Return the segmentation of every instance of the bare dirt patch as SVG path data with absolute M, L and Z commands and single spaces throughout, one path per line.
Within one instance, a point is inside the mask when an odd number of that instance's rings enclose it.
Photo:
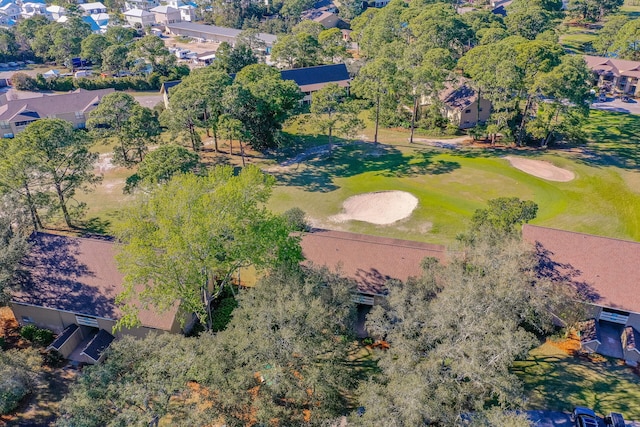
M 555 166 L 547 161 L 535 160 L 512 156 L 505 156 L 512 166 L 526 173 L 549 181 L 564 182 L 568 182 L 575 179 L 575 174 L 571 171 Z
M 379 225 L 388 225 L 409 217 L 418 204 L 418 199 L 410 193 L 401 191 L 382 191 L 380 192 L 367 193 L 349 197 L 343 204 L 343 212 L 329 218 L 330 221 L 338 223 L 353 220 L 363 221 Z
M 113 155 L 110 153 L 103 153 L 105 154 L 100 154 L 99 158 L 95 165 L 94 169 L 100 173 L 106 172 L 116 168 L 116 167 L 112 162 Z

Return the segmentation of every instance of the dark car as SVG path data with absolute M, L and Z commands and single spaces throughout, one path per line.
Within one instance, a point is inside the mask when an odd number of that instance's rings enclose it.
M 598 420 L 596 415 L 594 411 L 588 408 L 582 407 L 575 407 L 572 413 L 571 417 L 574 422 L 576 427 L 598 427 Z
M 632 101 L 631 98 L 627 96 L 624 96 L 621 98 L 622 102 L 629 103 L 633 102 Z
M 622 415 L 618 413 L 611 412 L 608 416 L 605 417 L 605 423 L 607 427 L 625 427 L 626 424 Z

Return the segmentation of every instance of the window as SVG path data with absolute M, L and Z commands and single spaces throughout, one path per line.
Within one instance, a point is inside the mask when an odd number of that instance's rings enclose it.
M 10 127 L 10 125 L 8 121 L 0 121 L 0 128 L 5 129 L 9 129 Z
M 483 108 L 479 107 L 478 110 L 479 112 L 483 111 Z
M 14 136 L 14 134 L 12 133 L 5 133 L 4 135 L 3 133 L 3 138 L 13 138 Z
M 25 126 L 35 121 L 36 120 L 26 120 L 28 121 L 23 121 L 15 122 L 15 125 L 16 127 Z
M 76 119 L 80 119 L 84 118 L 84 113 L 82 112 L 75 112 L 75 115 Z
M 469 109 L 465 110 L 465 114 L 471 113 L 471 111 L 472 110 Z
M 81 325 L 93 327 L 98 327 L 98 324 L 97 319 L 90 317 L 76 315 L 76 321 L 78 325 Z

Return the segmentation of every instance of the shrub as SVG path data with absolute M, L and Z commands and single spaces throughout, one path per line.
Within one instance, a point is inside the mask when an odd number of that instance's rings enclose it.
M 32 91 L 37 89 L 36 80 L 31 77 L 25 73 L 20 72 L 14 73 L 11 77 L 11 82 L 14 88 L 18 90 L 23 90 Z
M 283 216 L 293 231 L 306 231 L 310 228 L 306 221 L 306 214 L 301 208 L 295 207 L 290 209 L 283 213 Z
M 38 329 L 35 325 L 29 324 L 21 328 L 20 333 L 21 337 L 29 341 L 33 341 L 35 335 Z
M 367 337 L 363 339 L 362 342 L 363 345 L 373 345 L 374 341 L 373 338 L 369 337 Z
M 39 328 L 34 325 L 27 325 L 21 328 L 20 333 L 21 337 L 37 345 L 44 347 L 48 346 L 54 339 L 54 335 L 52 331 L 44 328 Z
M 33 337 L 33 342 L 38 345 L 45 347 L 52 343 L 54 339 L 54 335 L 52 331 L 47 329 L 38 329 L 35 333 Z

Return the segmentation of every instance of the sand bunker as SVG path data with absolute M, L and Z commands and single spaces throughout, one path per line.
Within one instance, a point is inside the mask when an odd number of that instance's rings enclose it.
M 343 213 L 330 217 L 329 220 L 336 222 L 343 222 L 351 220 L 356 220 L 381 225 L 391 224 L 395 222 L 410 216 L 412 212 L 418 205 L 418 199 L 410 193 L 399 191 L 384 191 L 380 192 L 367 193 L 350 197 L 343 204 Z
M 525 158 L 510 156 L 505 156 L 512 166 L 526 173 L 549 181 L 566 182 L 573 180 L 575 177 L 574 173 L 568 170 L 557 167 L 550 163 L 545 161 L 533 160 Z

